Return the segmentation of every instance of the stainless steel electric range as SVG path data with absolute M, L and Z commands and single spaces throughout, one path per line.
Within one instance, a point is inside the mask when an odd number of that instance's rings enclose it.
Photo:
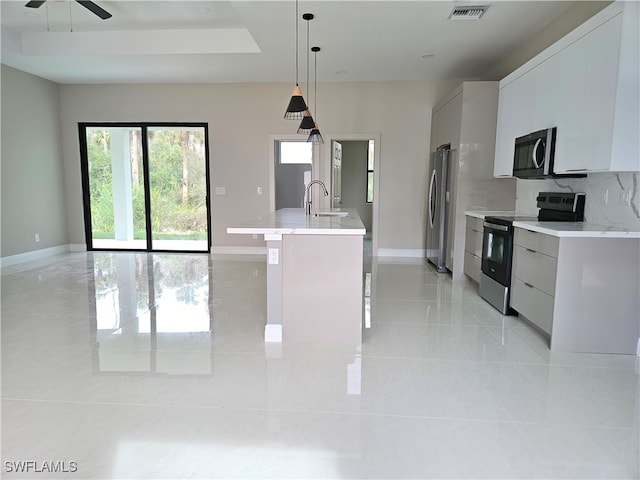
M 538 216 L 487 216 L 484 220 L 482 260 L 481 260 L 480 295 L 504 315 L 516 313 L 510 308 L 510 294 L 514 227 L 512 222 L 519 221 L 545 221 L 582 222 L 584 217 L 585 193 L 540 192 L 537 198 Z

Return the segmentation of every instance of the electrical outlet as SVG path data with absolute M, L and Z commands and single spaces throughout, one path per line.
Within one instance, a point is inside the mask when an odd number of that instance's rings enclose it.
M 222 186 L 223 187 L 215 187 L 215 194 L 218 195 L 225 195 L 226 193 L 226 188 Z
M 269 248 L 268 251 L 268 264 L 278 264 L 279 262 L 279 250 L 276 248 Z
M 258 195 L 262 195 L 263 194 L 263 190 L 262 187 L 257 187 L 257 193 Z
M 40 241 L 40 237 L 38 233 L 37 232 L 34 236 L 35 242 L 39 242 Z
M 601 196 L 601 202 L 600 200 L 601 205 L 607 205 L 608 203 L 608 189 L 606 189 L 602 191 Z
M 631 195 L 630 191 L 624 191 L 620 192 L 619 199 L 619 204 L 622 206 L 626 206 L 630 205 L 630 197 Z

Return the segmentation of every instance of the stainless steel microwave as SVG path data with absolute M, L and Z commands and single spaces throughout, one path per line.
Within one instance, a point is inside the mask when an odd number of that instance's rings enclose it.
M 513 175 L 518 178 L 529 179 L 539 179 L 553 177 L 586 177 L 586 174 L 556 174 L 554 170 L 555 150 L 556 142 L 557 128 L 555 127 L 534 132 L 524 136 L 516 138 L 515 143 L 515 147 L 513 169 Z
M 556 127 L 542 130 L 520 137 L 516 138 L 515 143 L 513 170 L 514 177 L 529 179 L 536 178 L 542 178 L 553 176 L 553 166 L 555 150 L 556 134 Z

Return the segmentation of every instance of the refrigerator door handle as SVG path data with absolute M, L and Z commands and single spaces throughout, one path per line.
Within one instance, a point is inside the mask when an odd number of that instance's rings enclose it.
M 437 185 L 436 181 L 437 179 L 436 172 L 435 168 L 432 172 L 429 190 L 429 222 L 431 227 L 434 227 L 435 207 L 436 207 L 435 202 L 435 197 L 437 193 Z

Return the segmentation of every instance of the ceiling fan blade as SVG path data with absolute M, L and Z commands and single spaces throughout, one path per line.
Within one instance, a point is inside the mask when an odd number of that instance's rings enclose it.
M 80 4 L 102 19 L 107 19 L 112 17 L 112 14 L 103 9 L 92 1 L 84 0 L 75 0 Z M 38 3 L 37 1 L 32 3 Z
M 38 8 L 44 4 L 46 0 L 31 0 L 33 1 L 29 1 L 25 6 L 29 8 Z

